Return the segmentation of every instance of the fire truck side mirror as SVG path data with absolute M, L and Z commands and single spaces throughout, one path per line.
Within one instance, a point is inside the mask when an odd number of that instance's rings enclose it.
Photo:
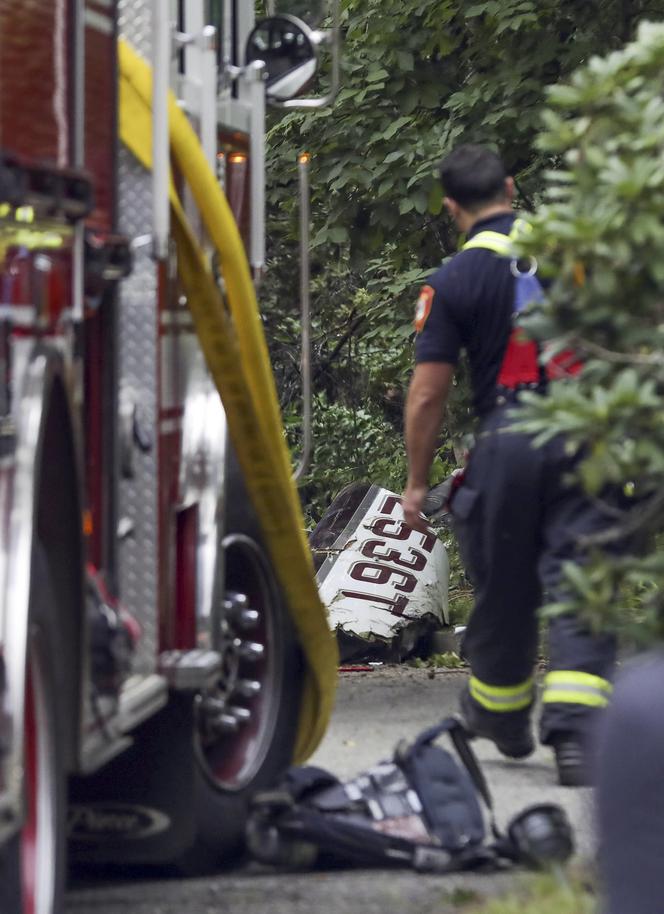
M 257 60 L 263 61 L 265 65 L 267 98 L 278 103 L 293 99 L 303 91 L 318 70 L 318 47 L 325 39 L 325 33 L 313 30 L 301 20 L 289 15 L 277 15 L 262 20 L 254 27 L 247 40 L 245 59 L 247 64 Z

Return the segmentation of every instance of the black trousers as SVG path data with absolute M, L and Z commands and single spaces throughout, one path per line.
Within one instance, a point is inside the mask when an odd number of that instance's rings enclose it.
M 453 498 L 451 509 L 462 557 L 475 591 L 475 602 L 462 647 L 476 680 L 494 687 L 513 687 L 531 677 L 538 647 L 538 608 L 545 602 L 555 602 L 566 595 L 562 570 L 565 561 L 583 561 L 578 536 L 606 528 L 610 519 L 568 478 L 575 461 L 567 452 L 561 436 L 536 449 L 528 435 L 510 431 L 512 406 L 496 408 L 483 422 L 469 462 L 464 482 Z M 572 615 L 554 617 L 549 626 L 549 670 L 582 672 L 588 682 L 610 678 L 615 658 L 614 638 L 606 635 L 595 636 Z M 551 742 L 551 735 L 563 731 L 585 733 L 600 706 L 589 701 L 584 690 L 569 689 L 563 701 L 553 701 L 546 695 L 539 736 L 544 743 Z

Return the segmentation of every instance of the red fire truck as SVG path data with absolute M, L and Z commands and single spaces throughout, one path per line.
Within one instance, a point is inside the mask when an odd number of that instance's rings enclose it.
M 292 17 L 277 15 L 255 24 L 253 3 L 238 0 L 0 0 L 0 911 L 4 914 L 58 914 L 62 909 L 65 858 L 112 864 L 174 862 L 192 871 L 214 865 L 237 849 L 249 796 L 291 762 L 312 752 L 328 720 L 336 666 L 335 647 L 316 590 L 253 294 L 263 269 L 264 100 L 315 106 L 330 99 L 302 98 L 316 71 L 318 47 L 329 36 Z

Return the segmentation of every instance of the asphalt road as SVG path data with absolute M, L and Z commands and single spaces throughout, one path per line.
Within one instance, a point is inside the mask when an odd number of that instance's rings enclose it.
M 252 864 L 212 878 L 188 880 L 151 878 L 133 873 L 115 881 L 101 880 L 71 887 L 66 914 L 217 914 L 221 911 L 248 914 L 398 914 L 451 914 L 457 910 L 454 893 L 462 887 L 484 897 L 506 889 L 515 877 L 513 873 L 494 875 L 424 876 L 408 871 L 354 871 L 294 874 L 280 874 Z M 386 666 L 371 673 L 342 673 L 334 719 L 324 741 L 312 761 L 346 777 L 389 755 L 399 738 L 410 737 L 456 708 L 456 696 L 465 678 L 462 672 L 438 672 L 431 679 L 426 670 Z M 579 856 L 588 858 L 593 852 L 591 791 L 555 787 L 554 769 L 550 751 L 542 747 L 524 763 L 503 759 L 491 744 L 481 740 L 475 744 L 494 794 L 499 821 L 504 825 L 514 813 L 531 803 L 553 801 L 563 804 L 574 826 Z

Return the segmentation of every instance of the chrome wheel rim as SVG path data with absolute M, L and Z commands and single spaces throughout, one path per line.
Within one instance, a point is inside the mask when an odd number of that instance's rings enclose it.
M 269 567 L 261 551 L 251 539 L 242 535 L 232 535 L 224 541 L 227 588 L 217 620 L 216 645 L 222 656 L 222 674 L 215 688 L 200 696 L 197 705 L 197 749 L 206 774 L 217 785 L 229 791 L 240 791 L 250 783 L 262 766 L 273 739 L 281 693 L 279 670 L 280 653 L 283 649 L 282 635 L 277 621 L 278 599 Z

